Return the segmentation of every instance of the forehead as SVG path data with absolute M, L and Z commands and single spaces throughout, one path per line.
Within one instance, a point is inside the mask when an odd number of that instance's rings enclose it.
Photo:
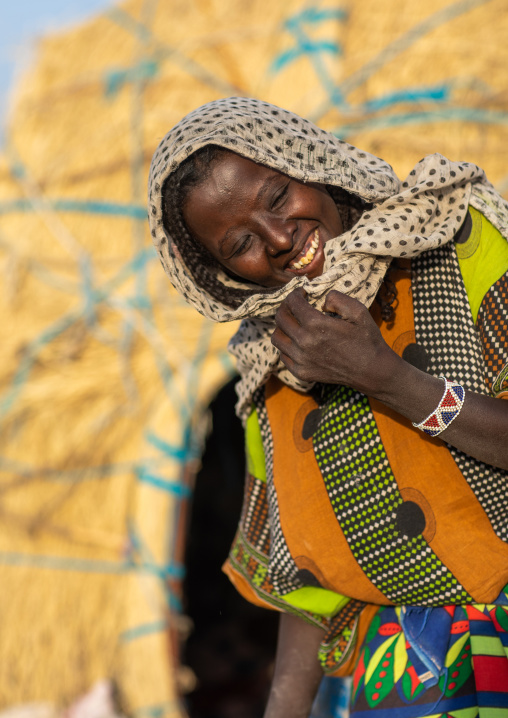
M 217 233 L 223 234 L 231 224 L 235 224 L 249 215 L 260 189 L 278 175 L 275 171 L 235 154 L 228 152 L 214 160 L 210 168 L 205 168 L 205 178 L 191 188 L 186 197 L 182 208 L 185 221 L 192 234 L 200 240 Z
M 215 221 L 221 219 L 228 221 L 235 210 L 242 211 L 252 208 L 267 190 L 285 176 L 275 170 L 256 163 L 232 152 L 227 152 L 213 161 L 203 180 L 199 182 L 189 191 L 183 206 L 183 211 L 187 221 L 205 213 Z
M 195 189 L 205 194 L 212 191 L 221 196 L 226 195 L 230 197 L 257 183 L 262 183 L 272 177 L 280 176 L 279 172 L 263 165 L 258 164 L 251 160 L 231 152 L 227 152 L 218 157 L 213 163 L 208 174 L 202 182 L 198 183 Z

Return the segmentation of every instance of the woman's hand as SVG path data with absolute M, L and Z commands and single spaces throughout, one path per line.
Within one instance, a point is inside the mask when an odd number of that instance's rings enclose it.
M 423 421 L 438 405 L 442 397 L 444 385 L 441 379 L 426 373 L 406 362 L 388 346 L 367 309 L 357 301 L 336 291 L 330 292 L 324 306 L 325 310 L 339 316 L 330 316 L 322 313 L 309 305 L 302 290 L 296 290 L 287 297 L 276 315 L 276 328 L 271 341 L 279 351 L 283 362 L 297 378 L 308 381 L 346 385 L 382 402 L 387 406 L 415 423 Z M 459 416 L 439 435 L 444 441 L 483 462 L 508 470 L 508 401 L 466 391 L 464 404 Z M 457 377 L 446 377 L 451 380 Z
M 396 356 L 386 343 L 367 308 L 358 301 L 337 291 L 332 291 L 327 295 L 324 306 L 325 314 L 312 307 L 306 299 L 303 290 L 297 289 L 290 294 L 280 307 L 275 317 L 276 329 L 272 337 L 272 343 L 279 350 L 282 361 L 297 378 L 307 381 L 347 385 L 371 396 L 376 396 L 383 388 Z

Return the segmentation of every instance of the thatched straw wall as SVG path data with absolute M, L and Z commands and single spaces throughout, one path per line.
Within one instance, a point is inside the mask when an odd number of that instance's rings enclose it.
M 234 370 L 225 349 L 232 326 L 212 326 L 188 308 L 173 294 L 151 249 L 145 219 L 145 185 L 149 159 L 159 139 L 184 113 L 208 100 L 230 94 L 254 95 L 298 112 L 390 161 L 403 176 L 422 155 L 435 151 L 481 164 L 501 189 L 508 190 L 508 99 L 504 69 L 508 66 L 508 5 L 506 0 L 343 2 L 200 0 L 130 0 L 78 29 L 41 40 L 36 63 L 19 87 L 0 164 L 0 238 L 2 354 L 0 369 L 0 658 L 0 706 L 47 699 L 63 706 L 104 676 L 114 678 L 125 710 L 138 715 L 180 716 L 178 681 L 186 683 L 169 633 L 180 629 L 178 583 L 183 571 L 176 545 L 207 425 L 206 405 Z

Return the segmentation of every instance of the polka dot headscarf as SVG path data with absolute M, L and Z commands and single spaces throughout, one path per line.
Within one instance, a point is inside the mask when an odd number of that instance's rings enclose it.
M 200 313 L 216 321 L 243 320 L 230 345 L 240 372 L 238 412 L 243 419 L 248 413 L 253 392 L 275 372 L 287 385 L 308 391 L 309 384 L 303 384 L 285 369 L 269 340 L 274 328 L 273 318 L 280 303 L 297 285 L 305 288 L 310 302 L 320 308 L 329 290 L 337 289 L 371 306 L 392 257 L 411 257 L 450 241 L 464 221 L 469 203 L 478 208 L 502 231 L 508 227 L 506 204 L 493 190 L 482 170 L 473 164 L 452 162 L 438 154 L 428 156 L 419 162 L 402 184 L 386 162 L 358 149 L 292 113 L 259 100 L 233 97 L 210 102 L 187 115 L 162 139 L 152 159 L 149 177 L 148 215 L 152 237 L 164 268 L 174 286 Z M 250 292 L 240 306 L 232 307 L 198 286 L 185 261 L 186 247 L 179 236 L 169 236 L 164 227 L 162 215 L 162 188 L 167 177 L 192 153 L 208 144 L 218 145 L 304 182 L 317 182 L 342 188 L 373 205 L 352 228 L 326 244 L 324 273 L 316 278 L 296 277 L 283 287 L 268 292 L 248 283 L 239 283 L 215 268 L 203 269 L 214 273 L 213 280 L 227 287 L 248 288 Z

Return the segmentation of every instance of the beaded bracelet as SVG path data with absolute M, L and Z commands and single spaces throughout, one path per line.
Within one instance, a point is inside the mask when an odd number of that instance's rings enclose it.
M 457 417 L 461 410 L 464 402 L 465 392 L 464 388 L 456 382 L 450 382 L 443 376 L 439 377 L 445 381 L 445 389 L 442 397 L 437 407 L 425 420 L 420 423 L 413 423 L 413 426 L 433 437 L 437 436 L 448 427 L 453 420 Z

